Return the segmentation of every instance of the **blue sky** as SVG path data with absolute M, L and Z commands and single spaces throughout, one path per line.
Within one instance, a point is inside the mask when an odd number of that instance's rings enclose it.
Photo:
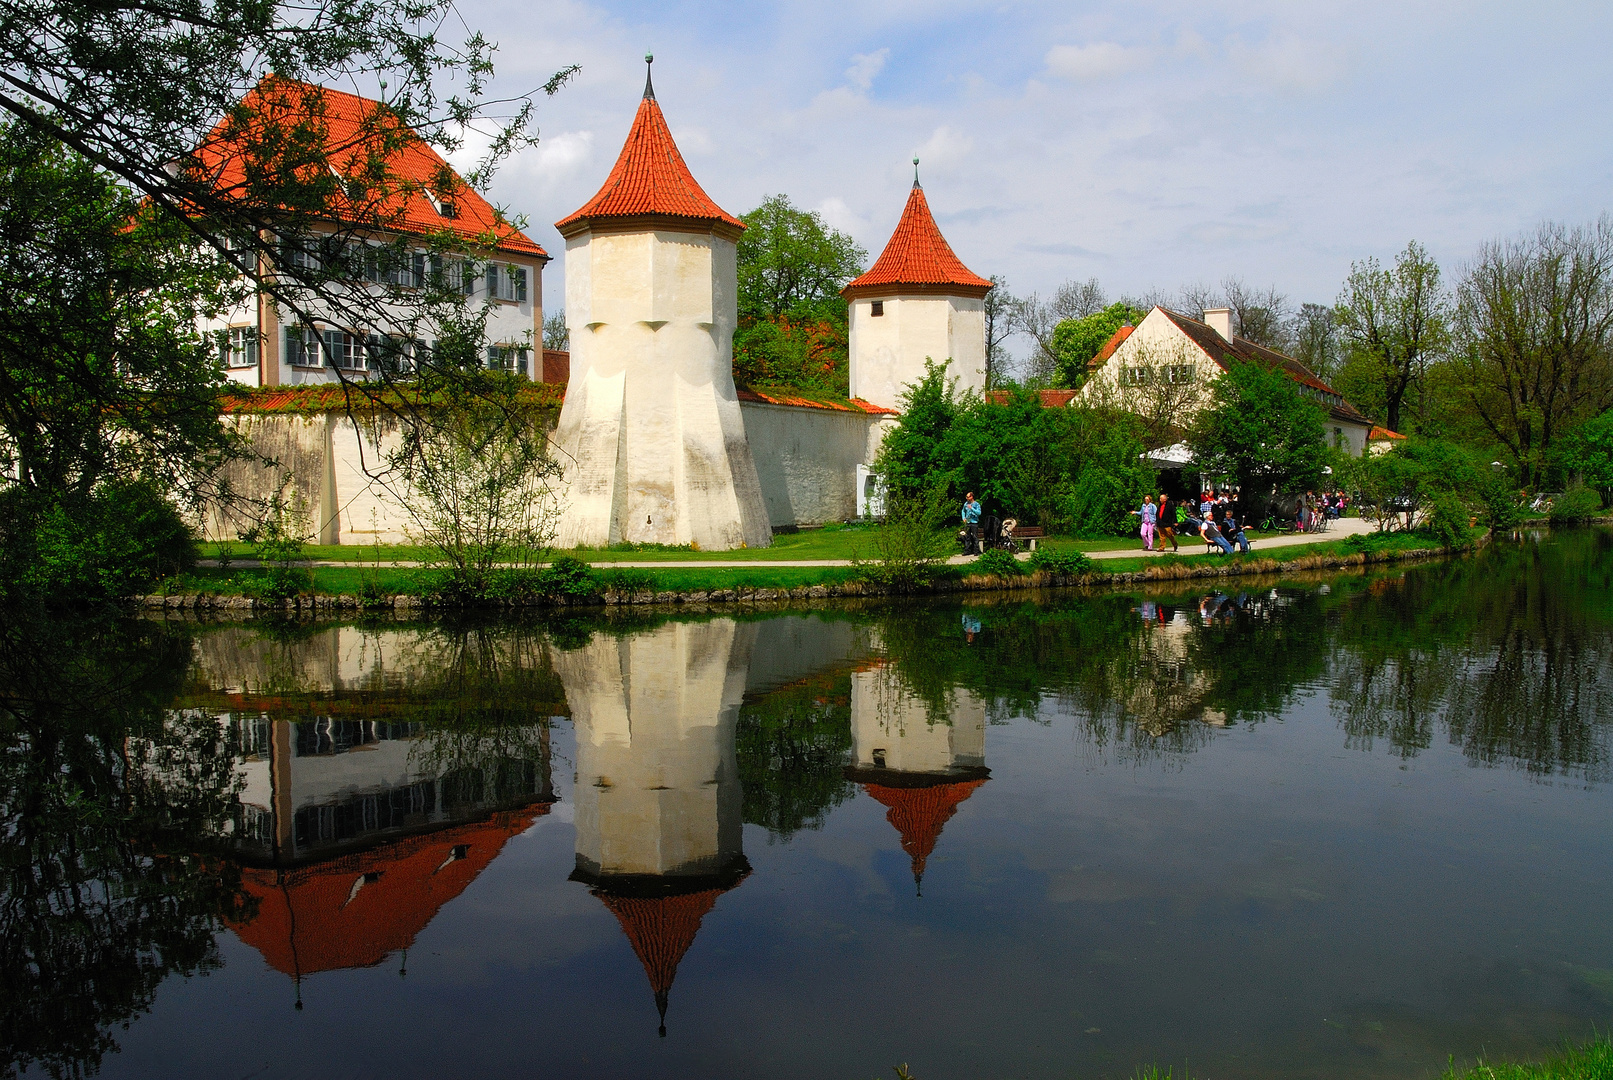
M 544 281 L 549 307 L 563 295 L 563 248 L 551 225 L 595 192 L 618 153 L 642 88 L 644 51 L 654 51 L 657 94 L 689 165 L 711 196 L 737 214 L 777 191 L 822 214 L 877 256 L 900 212 L 917 153 L 930 203 L 955 250 L 977 273 L 1006 275 L 1013 291 L 1050 290 L 1065 280 L 1097 276 L 1112 295 L 1240 276 L 1254 286 L 1276 285 L 1295 301 L 1332 302 L 1353 258 L 1390 257 L 1415 237 L 1454 274 L 1481 242 L 1526 230 L 1546 218 L 1581 223 L 1613 208 L 1612 5 L 1552 3 L 1201 2 L 1013 4 L 876 0 L 773 4 L 605 3 L 460 0 L 464 22 L 500 43 L 495 92 L 522 93 L 567 62 L 583 65 L 578 79 L 537 110 L 543 143 L 505 165 L 491 188 L 496 201 L 527 217 L 531 235 L 557 256 Z

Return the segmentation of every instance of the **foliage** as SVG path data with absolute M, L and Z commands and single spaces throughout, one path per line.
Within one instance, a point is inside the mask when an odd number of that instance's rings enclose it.
M 312 576 L 307 569 L 292 565 L 303 557 L 303 547 L 311 526 L 307 509 L 300 496 L 290 486 L 290 478 L 286 477 L 277 491 L 270 497 L 262 515 L 241 537 L 253 546 L 255 557 L 264 569 L 251 584 L 253 596 L 278 603 L 311 592 L 313 585 Z
M 985 551 L 978 557 L 973 567 L 974 572 L 1006 579 L 1025 575 L 1025 567 L 1012 553 L 1002 550 L 994 549 Z
M 1069 577 L 1076 577 L 1092 572 L 1094 568 L 1093 560 L 1085 553 L 1077 550 L 1052 550 L 1042 546 L 1031 554 L 1028 564 L 1032 572 L 1046 572 L 1056 576 Z
M 542 338 L 542 348 L 547 350 L 569 351 L 569 331 L 563 308 L 558 308 L 544 316 Z
M 1599 492 L 1604 504 L 1613 504 L 1613 410 L 1609 410 L 1581 424 L 1569 432 L 1558 444 L 1554 455 L 1557 472 L 1566 477 L 1578 477 L 1580 481 Z
M 1560 1053 L 1539 1064 L 1497 1063 L 1482 1059 L 1473 1066 L 1459 1070 L 1452 1062 L 1440 1080 L 1613 1080 L 1613 1043 L 1605 1034 L 1580 1047 L 1568 1046 Z
M 1464 546 L 1469 539 L 1470 515 L 1465 505 L 1452 492 L 1444 492 L 1435 497 L 1425 522 L 1425 527 L 1447 550 Z
M 1332 385 L 1337 377 L 1340 360 L 1340 338 L 1335 310 L 1327 305 L 1304 303 L 1294 320 L 1293 340 L 1294 350 L 1292 355 L 1323 381 Z
M 1385 268 L 1372 256 L 1353 265 L 1332 314 L 1346 352 L 1344 378 L 1358 407 L 1368 408 L 1392 430 L 1405 432 L 1403 409 L 1409 394 L 1419 400 L 1423 381 L 1433 363 L 1449 346 L 1450 302 L 1441 283 L 1440 268 L 1424 247 L 1413 241 L 1396 258 L 1393 268 Z
M 389 464 L 407 481 L 415 495 L 405 503 L 422 540 L 434 549 L 453 583 L 449 591 L 469 596 L 486 595 L 495 565 L 508 562 L 531 564 L 551 545 L 560 509 L 555 487 L 561 470 L 547 454 L 546 412 L 523 406 L 516 391 L 525 380 L 498 371 L 447 386 L 450 404 L 421 412 L 415 423 L 406 426 L 398 446 L 388 456 Z
M 1461 396 L 1468 409 L 1509 458 L 1524 488 L 1537 488 L 1552 457 L 1557 440 L 1581 422 L 1613 406 L 1613 219 L 1605 216 L 1591 226 L 1573 229 L 1547 223 L 1527 237 L 1484 245 L 1459 287 L 1456 341 Z
M 1552 523 L 1577 523 L 1585 521 L 1601 512 L 1602 502 L 1597 492 L 1582 484 L 1573 484 L 1553 501 L 1549 517 Z
M 1376 521 L 1379 531 L 1415 528 L 1420 516 L 1431 514 L 1442 499 L 1449 504 L 1448 516 L 1453 520 L 1459 507 L 1464 538 L 1467 518 L 1477 509 L 1494 505 L 1494 514 L 1502 514 L 1503 502 L 1508 496 L 1501 482 L 1492 476 L 1484 462 L 1470 450 L 1450 440 L 1412 437 L 1385 453 L 1360 459 L 1340 458 L 1336 476 L 1359 496 L 1358 507 L 1363 517 Z
M 1084 282 L 1066 281 L 1046 300 L 1034 292 L 1023 297 L 1006 299 L 1010 331 L 1030 337 L 1036 346 L 1029 360 L 1028 381 L 1040 385 L 1050 385 L 1058 369 L 1057 355 L 1054 344 L 1054 334 L 1058 325 L 1067 320 L 1084 318 L 1100 311 L 1109 304 L 1097 278 L 1091 278 Z
M 901 423 L 884 437 L 875 464 L 875 470 L 884 482 L 888 498 L 898 503 L 924 497 L 938 483 L 951 486 L 955 480 L 942 463 L 941 446 L 958 413 L 955 379 L 948 379 L 945 364 L 927 358 L 924 377 L 904 388 L 901 398 Z
M 1066 319 L 1057 324 L 1052 334 L 1052 346 L 1056 361 L 1056 379 L 1059 386 L 1079 388 L 1086 380 L 1089 364 L 1109 338 L 1124 325 L 1137 325 L 1147 315 L 1146 311 L 1123 300 L 1112 304 L 1102 310 L 1082 318 Z
M 1296 382 L 1280 370 L 1255 363 L 1235 362 L 1214 383 L 1208 404 L 1198 413 L 1188 441 L 1205 477 L 1232 479 L 1247 500 L 1259 500 L 1270 494 L 1319 488 L 1328 455 L 1323 436 L 1324 413 L 1319 405 L 1301 396 Z
M 1015 301 L 1008 290 L 1006 277 L 994 274 L 990 276 L 991 287 L 982 300 L 985 329 L 985 388 L 989 390 L 997 387 L 1005 378 L 1005 370 L 1011 357 L 1004 343 L 1014 330 L 1013 315 Z
M 653 573 L 643 568 L 623 568 L 617 567 L 597 573 L 602 590 L 620 593 L 635 593 L 655 590 L 656 579 Z
M 539 588 L 546 594 L 574 599 L 585 599 L 599 594 L 599 583 L 588 565 L 572 556 L 559 556 L 540 571 L 538 577 Z
M 787 315 L 769 319 L 754 320 L 742 318 L 734 339 L 733 372 L 736 383 L 746 387 L 778 386 L 841 398 L 849 396 L 848 334 L 845 319 L 822 318 L 805 321 Z
M 1086 414 L 1086 444 L 1078 452 L 1080 464 L 1072 479 L 1062 490 L 1062 523 L 1077 537 L 1124 535 L 1136 531 L 1130 512 L 1142 504 L 1144 497 L 1157 489 L 1157 474 L 1143 459 L 1144 447 L 1134 418 L 1125 413 L 1111 414 L 1097 412 Z
M 747 227 L 737 243 L 738 305 L 741 318 L 767 320 L 787 316 L 804 321 L 828 320 L 845 323 L 845 303 L 839 291 L 861 272 L 868 254 L 850 237 L 826 225 L 818 213 L 795 208 L 785 194 L 767 197 L 761 205 L 740 217 Z
M 913 494 L 887 494 L 886 520 L 873 532 L 873 560 L 865 562 L 860 555 L 852 559 L 857 578 L 897 591 L 911 591 L 929 583 L 950 551 L 950 534 L 938 530 L 938 524 L 948 516 L 952 505 L 944 488 L 938 486 Z
M 744 821 L 767 829 L 773 835 L 786 840 L 802 829 L 820 830 L 829 810 L 851 797 L 855 788 L 842 771 L 851 757 L 850 673 L 843 671 L 808 678 L 763 695 L 750 696 L 740 705 L 736 727 L 737 760 L 743 793 L 742 809 Z

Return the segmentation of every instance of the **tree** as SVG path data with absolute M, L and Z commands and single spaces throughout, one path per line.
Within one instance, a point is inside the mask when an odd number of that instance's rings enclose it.
M 1463 390 L 1473 413 L 1512 459 L 1525 486 L 1534 486 L 1542 477 L 1556 440 L 1576 423 L 1613 406 L 1613 218 L 1604 216 L 1591 226 L 1573 228 L 1547 223 L 1530 236 L 1485 245 L 1459 286 L 1455 351 L 1464 370 Z
M 1570 432 L 1559 442 L 1554 455 L 1558 471 L 1565 482 L 1577 478 L 1586 485 L 1597 490 L 1604 505 L 1613 504 L 1613 411 L 1609 411 L 1581 424 Z
M 1188 441 L 1204 476 L 1232 478 L 1246 500 L 1259 500 L 1271 494 L 1319 487 L 1328 457 L 1323 431 L 1324 412 L 1319 405 L 1299 395 L 1296 382 L 1280 370 L 1249 362 L 1235 362 L 1213 383 L 1208 404 L 1199 412 Z
M 1014 299 L 1008 291 L 1006 278 L 1000 275 L 992 275 L 990 279 L 992 286 L 983 300 L 986 336 L 986 388 L 990 389 L 999 382 L 1009 357 L 1004 342 L 1013 333 L 1012 312 Z
M 1304 303 L 1293 322 L 1293 356 L 1325 382 L 1331 384 L 1337 376 L 1340 358 L 1338 328 L 1334 310 L 1327 305 Z
M 1236 276 L 1230 276 L 1222 282 L 1223 304 L 1232 310 L 1234 331 L 1237 335 L 1258 345 L 1281 352 L 1286 352 L 1293 347 L 1287 324 L 1291 310 L 1288 298 L 1273 286 L 1263 291 L 1252 289 Z
M 1014 333 L 1024 334 L 1032 339 L 1034 348 L 1029 360 L 1028 377 L 1038 381 L 1050 381 L 1058 369 L 1057 355 L 1053 335 L 1059 323 L 1092 315 L 1107 306 L 1105 295 L 1097 279 L 1091 278 L 1084 282 L 1069 281 L 1060 286 L 1051 297 L 1045 300 L 1035 293 L 1013 300 L 1010 306 L 1010 324 Z
M 1334 309 L 1334 317 L 1346 354 L 1345 365 L 1376 392 L 1363 396 L 1365 401 L 1381 400 L 1383 412 L 1379 414 L 1391 430 L 1402 431 L 1406 398 L 1418 393 L 1432 363 L 1444 352 L 1449 340 L 1449 302 L 1441 285 L 1440 267 L 1422 246 L 1413 240 L 1396 259 L 1393 268 L 1383 268 L 1374 257 L 1354 263 Z
M 1056 357 L 1058 385 L 1078 389 L 1086 380 L 1089 364 L 1104 344 L 1124 325 L 1138 325 L 1148 312 L 1121 300 L 1085 317 L 1064 320 L 1055 327 L 1052 339 L 1053 350 Z
M 868 254 L 848 236 L 827 226 L 819 214 L 795 208 L 785 194 L 767 197 L 759 207 L 741 216 L 747 227 L 737 244 L 738 304 L 741 317 L 763 320 L 788 316 L 801 321 L 828 319 L 845 323 L 845 303 L 839 292 L 850 280 L 861 273 Z
M 569 349 L 569 329 L 566 323 L 564 309 L 557 309 L 545 317 L 543 325 L 543 336 L 542 347 L 547 350 L 565 351 Z

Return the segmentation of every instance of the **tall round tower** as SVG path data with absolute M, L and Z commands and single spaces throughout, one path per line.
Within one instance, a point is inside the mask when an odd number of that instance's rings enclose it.
M 732 340 L 737 321 L 736 242 L 745 226 L 706 195 L 680 157 L 647 76 L 645 92 L 622 153 L 598 194 L 555 226 L 566 241 L 566 311 L 571 340 L 571 375 L 553 444 L 570 487 L 559 531 L 560 546 L 597 545 L 621 541 L 690 544 L 712 551 L 769 545 L 771 532 L 732 377 Z
M 969 270 L 953 252 L 934 221 L 918 178 L 916 158 L 914 183 L 898 226 L 873 267 L 841 290 L 849 306 L 849 371 L 851 395 L 882 407 L 899 409 L 903 387 L 922 379 L 927 358 L 945 362 L 961 388 L 984 389 L 986 360 L 984 298 L 993 283 Z

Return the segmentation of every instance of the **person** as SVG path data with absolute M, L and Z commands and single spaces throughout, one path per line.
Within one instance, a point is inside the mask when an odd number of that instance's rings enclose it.
M 1220 548 L 1223 554 L 1233 554 L 1233 545 L 1226 540 L 1212 520 L 1206 519 L 1201 523 L 1200 534 L 1205 541 Z
M 968 533 L 968 540 L 965 554 L 979 554 L 980 550 L 979 539 L 979 525 L 981 514 L 981 504 L 975 499 L 974 492 L 966 492 L 965 500 L 961 512 L 961 519 Z
M 1179 550 L 1176 535 L 1176 525 L 1178 520 L 1179 504 L 1169 498 L 1167 494 L 1162 492 L 1159 497 L 1158 508 L 1158 532 L 1162 551 L 1165 540 L 1169 540 L 1173 553 Z
M 1234 508 L 1229 507 L 1221 527 L 1222 535 L 1237 545 L 1241 551 L 1246 553 L 1251 550 L 1251 546 L 1237 517 Z
M 962 626 L 965 637 L 966 644 L 973 644 L 976 636 L 981 632 L 981 623 L 978 617 L 966 611 L 962 615 Z
M 1209 518 L 1211 509 L 1214 502 L 1214 497 L 1211 491 L 1207 490 L 1203 492 L 1199 505 L 1199 515 L 1200 520 Z
M 1158 508 L 1154 503 L 1152 494 L 1147 494 L 1141 509 L 1130 513 L 1140 517 L 1141 522 L 1140 531 L 1144 544 L 1144 550 L 1153 551 L 1154 532 L 1158 521 Z

